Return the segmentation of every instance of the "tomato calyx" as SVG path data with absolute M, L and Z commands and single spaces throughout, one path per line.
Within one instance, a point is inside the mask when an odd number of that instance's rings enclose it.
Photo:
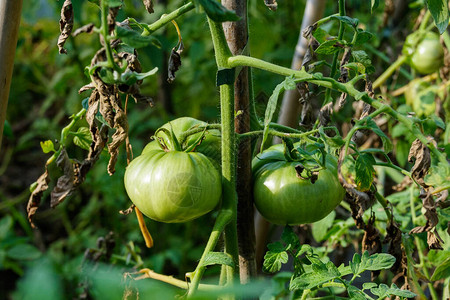
M 162 127 L 158 129 L 155 133 L 154 138 L 158 143 L 162 150 L 166 152 L 175 151 L 190 152 L 194 152 L 197 146 L 199 146 L 206 137 L 206 126 L 200 136 L 190 144 L 184 146 L 184 143 L 180 143 L 171 125 L 170 126 L 170 130 Z M 166 140 L 158 135 L 160 132 L 166 135 L 167 139 Z M 183 140 L 186 140 L 187 136 L 186 138 Z

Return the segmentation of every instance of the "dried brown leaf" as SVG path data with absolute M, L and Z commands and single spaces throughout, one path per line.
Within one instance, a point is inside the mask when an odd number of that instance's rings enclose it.
M 117 160 L 119 152 L 119 147 L 125 142 L 128 135 L 128 123 L 126 114 L 122 108 L 120 103 L 120 99 L 114 98 L 115 101 L 111 101 L 114 106 L 115 113 L 114 122 L 114 127 L 116 130 L 112 136 L 112 140 L 110 144 L 108 144 L 108 150 L 111 156 L 108 165 L 108 174 L 113 175 L 115 171 L 115 164 Z
M 319 117 L 319 126 L 327 126 L 331 120 L 331 116 L 333 112 L 333 103 L 331 102 L 321 108 L 319 112 L 318 119 Z
M 78 93 L 80 94 L 88 90 L 94 89 L 96 88 L 95 84 L 91 82 L 92 83 L 90 83 L 86 85 L 85 85 L 79 89 Z
M 277 1 L 275 0 L 264 0 L 264 4 L 272 11 L 276 11 L 278 6 Z
M 73 10 L 72 1 L 70 0 L 65 0 L 65 1 L 61 9 L 60 30 L 60 36 L 59 36 L 57 44 L 59 51 L 60 54 L 67 54 L 67 50 L 65 48 L 64 50 L 64 45 L 71 33 L 73 28 Z
M 95 28 L 95 24 L 93 23 L 89 23 L 91 24 L 87 24 L 75 30 L 72 34 L 73 37 L 75 37 L 82 33 L 86 33 L 90 34 L 92 33 L 94 28 Z
M 28 202 L 27 207 L 28 219 L 32 227 L 35 228 L 35 225 L 33 221 L 34 217 L 35 214 L 41 201 L 43 193 L 48 189 L 48 184 L 50 181 L 49 174 L 46 166 L 44 173 L 39 177 L 37 181 L 36 180 L 37 185 L 31 194 Z
M 62 149 L 56 161 L 57 166 L 63 171 L 63 175 L 58 178 L 56 186 L 53 189 L 51 193 L 51 201 L 50 206 L 53 208 L 62 202 L 75 191 L 74 180 L 74 168 L 72 163 L 69 158 L 65 148 Z
M 348 80 L 348 69 L 345 67 L 344 67 L 349 61 L 351 57 L 351 48 L 347 47 L 345 50 L 340 63 L 340 72 L 341 74 L 338 80 L 339 82 L 346 83 Z
M 184 48 L 182 41 L 177 51 L 175 48 L 172 49 L 168 64 L 168 76 L 167 80 L 170 84 L 171 83 L 175 80 L 175 74 L 181 65 L 181 54 Z
M 148 13 L 150 14 L 154 12 L 153 6 L 153 2 L 150 0 L 143 0 L 143 3 Z
M 414 161 L 414 165 L 411 170 L 411 174 L 414 180 L 424 188 L 429 187 L 424 183 L 424 178 L 429 169 L 431 165 L 431 159 L 430 152 L 429 148 L 425 145 L 417 138 L 412 144 L 408 157 L 408 162 L 413 163 Z

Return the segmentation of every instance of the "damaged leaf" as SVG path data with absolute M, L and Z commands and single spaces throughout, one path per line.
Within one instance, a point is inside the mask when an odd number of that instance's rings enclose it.
M 75 30 L 72 34 L 73 37 L 75 37 L 82 33 L 88 33 L 88 34 L 92 33 L 94 28 L 95 28 L 95 24 L 94 23 L 90 23 L 90 24 L 85 25 Z
M 411 170 L 411 174 L 414 180 L 423 187 L 427 187 L 424 180 L 425 176 L 426 175 L 431 164 L 431 159 L 430 152 L 429 148 L 422 144 L 422 143 L 418 138 L 412 143 L 408 157 L 408 162 L 413 163 L 414 161 L 414 165 Z
M 150 14 L 154 12 L 153 5 L 153 4 L 152 0 L 143 0 L 143 3 L 148 13 Z
M 272 11 L 276 11 L 278 6 L 278 4 L 276 0 L 264 0 L 264 2 L 265 6 L 271 10 Z
M 63 175 L 57 179 L 57 183 L 51 193 L 51 201 L 50 206 L 53 208 L 62 202 L 75 191 L 74 182 L 74 170 L 73 165 L 69 158 L 67 153 L 64 147 L 63 147 L 56 161 L 57 166 L 63 171 Z
M 180 55 L 183 50 L 183 44 L 181 43 L 180 47 L 176 51 L 175 48 L 172 49 L 168 64 L 168 76 L 167 80 L 170 84 L 171 83 L 175 80 L 175 72 L 178 70 L 182 63 L 181 62 L 181 57 Z
M 71 33 L 73 28 L 73 10 L 72 1 L 70 0 L 65 0 L 65 1 L 61 9 L 60 30 L 60 36 L 59 36 L 57 44 L 59 51 L 60 54 L 67 54 L 67 50 L 64 47 L 64 45 Z
M 46 166 L 44 174 L 43 173 L 38 179 L 33 186 L 29 200 L 27 206 L 28 219 L 32 227 L 35 228 L 35 225 L 33 221 L 34 216 L 41 201 L 43 193 L 48 189 L 48 184 L 50 181 L 49 174 Z

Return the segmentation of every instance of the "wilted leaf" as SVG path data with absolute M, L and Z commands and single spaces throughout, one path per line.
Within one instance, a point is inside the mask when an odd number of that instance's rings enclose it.
M 143 0 L 143 3 L 148 13 L 150 13 L 150 14 L 154 12 L 153 5 L 153 4 L 152 0 Z
M 111 102 L 115 111 L 114 124 L 115 132 L 112 136 L 112 141 L 108 146 L 108 150 L 111 156 L 108 165 L 108 172 L 111 176 L 115 171 L 115 164 L 117 160 L 119 152 L 118 148 L 124 143 L 128 135 L 128 124 L 127 117 L 121 106 L 120 99 L 113 97 Z
M 64 147 L 61 151 L 56 161 L 57 166 L 63 171 L 63 175 L 57 179 L 57 183 L 51 193 L 51 201 L 50 205 L 53 209 L 55 207 L 63 201 L 75 191 L 74 182 L 74 169 L 73 165 L 68 156 Z
M 276 11 L 278 6 L 277 1 L 275 0 L 264 0 L 264 2 L 265 6 L 269 8 L 272 11 Z
M 71 33 L 73 28 L 73 10 L 72 1 L 70 0 L 65 0 L 65 1 L 61 9 L 60 30 L 60 36 L 59 36 L 57 44 L 59 49 L 59 53 L 62 54 L 67 54 L 67 50 L 65 48 L 64 50 L 64 45 Z
M 40 176 L 36 182 L 37 183 L 32 192 L 29 199 L 27 206 L 28 219 L 32 227 L 35 228 L 35 226 L 33 222 L 33 218 L 40 203 L 42 196 L 43 192 L 47 190 L 48 188 L 48 184 L 50 180 L 47 168 L 45 168 L 45 172 Z
M 88 33 L 88 34 L 92 33 L 94 28 L 95 28 L 95 24 L 93 23 L 89 23 L 91 24 L 87 24 L 75 30 L 71 35 L 75 37 L 82 33 Z
M 411 174 L 414 179 L 423 187 L 427 187 L 424 180 L 425 176 L 426 175 L 431 164 L 431 159 L 430 152 L 429 148 L 422 144 L 422 143 L 418 138 L 412 143 L 408 157 L 408 161 L 411 163 L 415 163 L 411 170 Z
M 180 54 L 181 54 L 183 50 L 183 46 L 182 42 L 180 46 L 177 51 L 175 48 L 172 49 L 168 64 L 168 76 L 167 80 L 170 84 L 171 83 L 175 80 L 175 72 L 178 70 L 182 63 L 181 62 L 181 58 Z

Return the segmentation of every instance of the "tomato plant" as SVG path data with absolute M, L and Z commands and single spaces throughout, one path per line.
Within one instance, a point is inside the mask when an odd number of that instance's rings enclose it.
M 259 212 L 268 220 L 273 223 L 283 225 L 295 225 L 315 222 L 324 218 L 343 200 L 344 190 L 337 179 L 337 160 L 327 153 L 323 167 L 315 160 L 289 161 L 284 157 L 282 145 L 275 145 L 253 159 L 254 185 L 254 201 Z M 314 168 L 316 173 L 311 173 Z

